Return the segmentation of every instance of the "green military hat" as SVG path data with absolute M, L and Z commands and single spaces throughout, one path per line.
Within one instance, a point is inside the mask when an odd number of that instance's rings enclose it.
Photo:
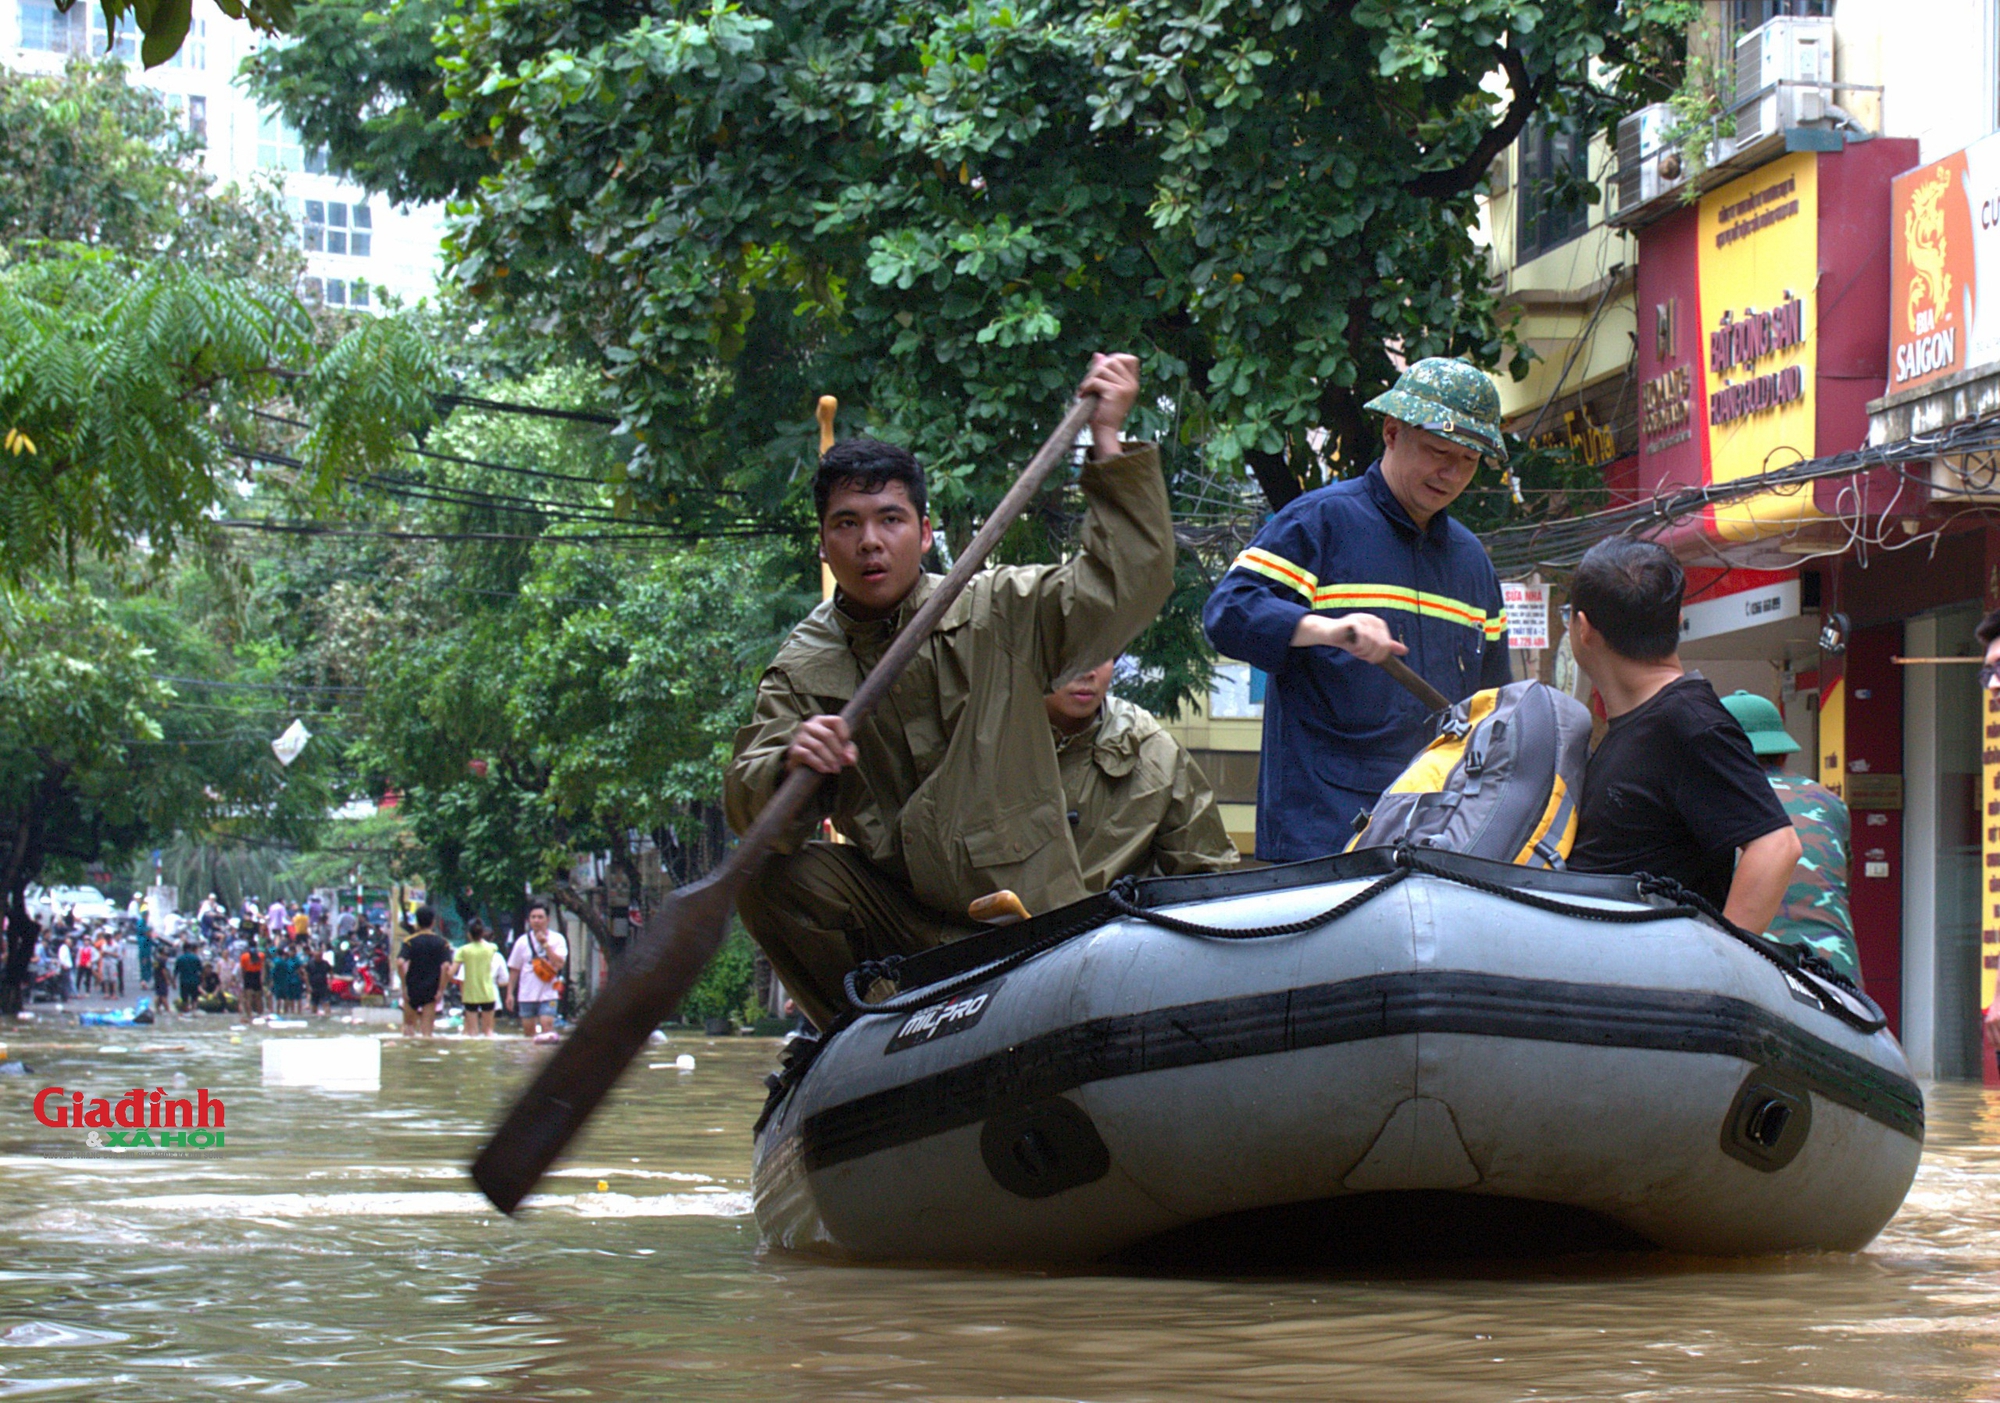
M 1755 753 L 1760 756 L 1790 754 L 1800 750 L 1802 746 L 1785 730 L 1779 710 L 1770 700 L 1743 690 L 1739 690 L 1721 699 L 1724 706 L 1748 735 Z
M 1493 382 L 1474 366 L 1457 359 L 1430 356 L 1408 366 L 1392 389 L 1366 403 L 1365 408 L 1376 410 L 1505 463 L 1509 456 L 1500 426 L 1501 401 Z

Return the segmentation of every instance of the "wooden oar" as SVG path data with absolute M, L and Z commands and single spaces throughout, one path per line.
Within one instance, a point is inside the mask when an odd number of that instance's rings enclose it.
M 1389 655 L 1381 659 L 1379 665 L 1396 681 L 1412 694 L 1432 712 L 1448 711 L 1453 704 L 1445 696 L 1396 656 Z M 1343 645 L 1352 645 L 1358 637 L 1358 630 L 1350 624 L 1344 630 Z
M 590 1116 L 659 1023 L 679 1004 L 721 944 L 738 894 L 762 866 L 775 839 L 792 824 L 825 776 L 802 766 L 788 776 L 717 871 L 669 895 L 628 950 L 615 975 L 508 1114 L 472 1165 L 474 1182 L 495 1206 L 511 1214 Z M 1095 395 L 1078 398 L 945 577 L 904 628 L 840 714 L 851 730 L 878 704 L 1057 464 L 1067 455 L 1096 407 Z

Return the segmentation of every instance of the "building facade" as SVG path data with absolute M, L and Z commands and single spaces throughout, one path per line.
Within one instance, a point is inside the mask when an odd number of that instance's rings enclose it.
M 330 306 L 375 310 L 389 297 L 411 303 L 433 292 L 438 275 L 443 210 L 437 206 L 397 207 L 327 173 L 324 154 L 305 147 L 296 132 L 254 102 L 237 77 L 244 60 L 266 39 L 242 21 L 226 18 L 210 0 L 197 0 L 187 40 L 169 63 L 148 71 L 138 63 L 138 30 L 127 23 L 109 44 L 100 7 L 81 0 L 65 15 L 49 0 L 0 0 L 0 54 L 9 68 L 28 73 L 55 73 L 74 58 L 112 56 L 125 64 L 133 83 L 158 93 L 201 144 L 203 167 L 222 185 L 252 186 L 259 179 L 279 183 L 299 232 L 308 267 L 303 293 Z
M 1501 387 L 1514 422 L 1558 422 L 1602 386 L 1632 384 L 1637 410 L 1630 438 L 1587 443 L 1618 503 L 1699 488 L 1714 501 L 1651 529 L 1688 567 L 1682 657 L 1726 692 L 1742 687 L 1778 702 L 1806 769 L 1847 799 L 1853 820 L 1852 905 L 1867 988 L 1885 1007 L 1921 1076 L 1997 1079 L 1978 1027 L 2000 964 L 2000 723 L 1979 694 L 1972 627 L 2000 598 L 2000 427 L 1981 428 L 2000 408 L 2000 290 L 1982 319 L 1983 278 L 2000 279 L 2000 15 L 1995 0 L 1935 0 L 1919 12 L 1874 0 L 1712 0 L 1689 42 L 1712 59 L 1726 116 L 1706 141 L 1676 129 L 1665 110 L 1628 117 L 1615 144 L 1584 153 L 1602 197 L 1555 248 L 1518 230 L 1536 211 L 1520 172 L 1540 170 L 1524 139 L 1494 181 L 1488 219 L 1497 277 L 1552 378 Z M 1602 345 L 1607 321 L 1627 339 L 1626 365 Z M 1788 469 L 1809 479 L 1765 488 L 1762 478 Z M 1870 447 L 1899 461 L 1843 460 Z

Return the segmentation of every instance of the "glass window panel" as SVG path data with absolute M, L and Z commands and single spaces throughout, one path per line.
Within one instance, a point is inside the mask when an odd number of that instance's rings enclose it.
M 324 174 L 327 168 L 325 148 L 316 148 L 309 151 L 302 151 L 302 168 L 305 173 Z
M 336 306 L 345 305 L 345 288 L 341 280 L 335 279 L 328 279 L 325 284 L 325 300 L 327 304 Z
M 345 255 L 347 251 L 347 236 L 344 230 L 329 228 L 326 232 L 326 253 Z
M 306 224 L 303 229 L 303 246 L 306 251 L 313 252 L 324 252 L 324 226 L 316 224 Z
M 1583 233 L 1589 224 L 1589 207 L 1577 195 L 1574 178 L 1583 174 L 1587 155 L 1587 140 L 1556 121 L 1536 121 L 1519 140 L 1520 178 L 1516 194 L 1516 260 L 1523 263 L 1563 244 Z
M 347 207 L 343 204 L 335 202 L 327 205 L 327 221 L 329 225 L 344 228 L 347 223 Z
M 207 100 L 205 96 L 190 96 L 188 100 L 187 115 L 188 130 L 197 142 L 206 145 L 208 132 L 207 125 Z
M 167 62 L 166 67 L 201 70 L 206 68 L 206 19 L 196 19 L 192 23 L 182 45 Z
M 322 280 L 316 277 L 307 276 L 303 281 L 304 296 L 309 300 L 316 301 L 323 299 L 324 291 Z
M 306 222 L 314 224 L 323 224 L 327 223 L 325 202 L 317 200 L 306 200 L 304 204 Z
M 298 135 L 284 124 L 276 115 L 267 112 L 260 114 L 258 132 L 258 165 L 263 168 L 296 171 L 301 169 L 303 152 Z
M 370 296 L 367 284 L 359 281 L 349 284 L 349 305 L 356 307 L 366 307 L 370 305 Z
M 352 205 L 352 225 L 358 229 L 368 229 L 372 227 L 370 206 L 365 203 Z
M 350 247 L 349 251 L 351 256 L 358 257 L 369 257 L 371 252 L 371 235 L 365 232 L 354 232 L 349 237 Z
M 93 56 L 105 55 L 107 50 L 121 62 L 133 62 L 137 56 L 137 27 L 128 13 L 116 30 L 118 35 L 115 45 L 109 45 L 107 28 L 102 10 L 93 7 L 90 12 L 90 51 Z
M 88 42 L 85 15 L 79 6 L 66 15 L 57 11 L 52 0 L 19 0 L 17 10 L 22 48 L 41 52 L 72 53 L 84 49 Z

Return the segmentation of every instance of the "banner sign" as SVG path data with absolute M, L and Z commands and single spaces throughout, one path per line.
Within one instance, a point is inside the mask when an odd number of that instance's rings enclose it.
M 1817 453 L 1816 346 L 1819 258 L 1818 157 L 1807 151 L 1777 160 L 1705 195 L 1700 204 L 1697 248 L 1699 299 L 1707 357 L 1698 415 L 1706 421 L 1708 481 L 1723 484 L 1812 458 Z M 1756 539 L 1793 522 L 1817 517 L 1810 492 L 1764 495 L 1715 508 L 1712 517 L 1724 539 Z
M 1510 650 L 1536 650 L 1549 648 L 1549 588 L 1546 584 L 1502 583 L 1502 593 Z
M 2000 362 L 2000 298 L 1981 308 L 1981 289 L 2000 275 L 2000 135 L 1895 177 L 1892 183 L 1890 347 L 1890 395 L 1969 369 Z
M 1681 642 L 1686 643 L 1768 623 L 1798 618 L 1801 611 L 1800 581 L 1796 573 L 1735 570 L 1699 592 L 1690 589 L 1691 598 L 1682 609 Z

